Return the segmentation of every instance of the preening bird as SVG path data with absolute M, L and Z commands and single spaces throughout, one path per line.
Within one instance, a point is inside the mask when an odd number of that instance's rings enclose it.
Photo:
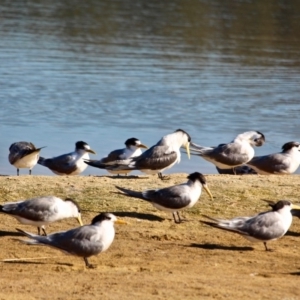
M 220 169 L 231 169 L 238 166 L 242 165 L 250 161 L 254 156 L 254 146 L 262 146 L 265 141 L 265 137 L 261 132 L 257 131 L 249 131 L 238 135 L 233 141 L 227 144 L 221 144 L 216 147 L 205 147 L 201 146 L 191 143 L 191 151 L 195 154 L 214 164 L 214 165 Z
M 11 216 L 17 219 L 21 223 L 27 225 L 32 225 L 38 227 L 38 234 L 40 234 L 40 230 L 41 228 L 46 236 L 45 225 L 61 220 L 65 218 L 76 218 L 81 225 L 83 225 L 81 218 L 81 211 L 79 205 L 75 200 L 68 198 L 65 200 L 63 200 L 54 196 L 45 196 L 43 197 L 38 197 L 22 201 L 17 202 L 13 202 L 7 203 L 0 205 L 0 212 Z
M 86 225 L 66 231 L 59 232 L 51 234 L 45 237 L 37 235 L 18 229 L 17 230 L 28 237 L 33 240 L 20 240 L 24 243 L 30 245 L 45 245 L 63 251 L 64 253 L 84 258 L 86 267 L 90 268 L 94 266 L 87 261 L 89 257 L 96 255 L 107 250 L 113 242 L 115 234 L 114 223 L 126 223 L 122 220 L 118 220 L 113 214 L 107 213 L 102 213 L 94 217 L 90 225 Z
M 172 133 L 167 135 L 163 137 L 153 146 L 144 152 L 139 156 L 120 161 L 116 161 L 115 163 L 109 163 L 110 165 L 107 169 L 117 172 L 117 173 L 121 171 L 126 172 L 137 170 L 149 174 L 154 174 L 158 173 L 160 178 L 162 178 L 161 172 L 172 167 L 175 164 L 180 162 L 181 155 L 180 151 L 180 147 L 185 147 L 189 158 L 190 157 L 189 150 L 189 146 L 191 139 L 188 133 L 181 129 L 179 129 Z
M 113 165 L 118 161 L 126 160 L 130 158 L 140 156 L 142 153 L 141 147 L 147 149 L 148 147 L 141 143 L 141 141 L 135 138 L 130 138 L 125 141 L 126 148 L 122 149 L 118 149 L 111 152 L 105 157 L 99 160 L 84 160 L 86 164 L 90 165 L 90 166 L 102 169 L 106 169 L 109 173 L 114 174 L 126 174 L 130 173 L 130 170 L 121 170 L 115 171 L 109 168 Z
M 12 143 L 9 149 L 9 154 L 8 159 L 11 165 L 15 166 L 17 169 L 17 174 L 19 177 L 19 169 L 22 168 L 28 168 L 29 170 L 29 174 L 30 176 L 32 172 L 32 168 L 36 165 L 39 158 L 39 154 L 42 148 L 44 148 L 45 147 L 36 148 L 34 144 L 30 142 L 21 141 L 21 142 Z
M 75 145 L 75 151 L 70 153 L 61 155 L 56 157 L 47 159 L 40 157 L 38 161 L 38 164 L 42 165 L 50 169 L 54 173 L 58 175 L 77 175 L 83 172 L 87 168 L 87 164 L 84 161 L 84 159 L 89 159 L 89 153 L 97 154 L 90 148 L 88 144 L 82 141 L 78 141 Z
M 196 172 L 191 174 L 187 178 L 189 180 L 185 183 L 165 188 L 160 189 L 146 190 L 142 192 L 134 191 L 117 186 L 115 187 L 124 193 L 124 195 L 141 199 L 151 203 L 155 207 L 160 210 L 168 212 L 172 212 L 175 223 L 179 223 L 182 221 L 179 214 L 179 211 L 188 208 L 193 207 L 199 199 L 201 194 L 202 188 L 204 188 L 211 198 L 213 198 L 211 193 L 208 187 L 206 182 L 206 178 L 200 173 Z
M 272 174 L 282 175 L 286 175 L 294 173 L 298 168 L 300 164 L 300 143 L 292 141 L 292 142 L 285 143 L 282 147 L 282 152 L 262 156 L 258 156 L 251 158 L 253 159 L 246 163 L 253 169 L 259 174 L 267 175 Z
M 263 242 L 266 250 L 269 250 L 267 246 L 267 242 L 278 239 L 285 235 L 291 225 L 292 221 L 292 217 L 291 210 L 300 210 L 300 206 L 294 205 L 289 201 L 281 200 L 272 206 L 272 210 L 270 211 L 260 213 L 252 217 L 238 217 L 228 220 L 215 218 L 204 216 L 205 217 L 213 221 L 214 222 L 202 221 L 201 222 L 210 226 L 239 234 L 250 241 L 255 242 Z

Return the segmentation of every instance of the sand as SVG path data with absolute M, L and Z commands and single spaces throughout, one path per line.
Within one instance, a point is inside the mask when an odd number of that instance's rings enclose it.
M 209 227 L 199 222 L 203 218 L 201 214 L 225 218 L 254 214 L 268 209 L 267 205 L 262 199 L 274 200 L 287 199 L 300 204 L 299 176 L 266 176 L 250 175 L 246 176 L 212 175 L 206 176 L 209 187 L 214 196 L 212 201 L 204 190 L 199 201 L 193 208 L 185 210 L 182 214 L 187 221 L 175 225 L 171 214 L 157 210 L 149 203 L 123 196 L 116 193 L 115 185 L 137 190 L 164 187 L 185 182 L 187 174 L 175 174 L 162 181 L 155 176 L 147 176 L 120 178 L 105 176 L 68 176 L 64 177 L 52 176 L 0 176 L 0 189 L 1 203 L 45 195 L 53 195 L 64 198 L 71 197 L 77 200 L 82 207 L 83 223 L 88 223 L 99 211 L 112 212 L 127 222 L 127 225 L 116 225 L 116 237 L 111 247 L 105 252 L 90 258 L 90 262 L 96 265 L 96 269 L 86 269 L 82 258 L 71 256 L 51 248 L 39 246 L 28 246 L 17 241 L 24 238 L 14 229 L 19 228 L 36 233 L 36 228 L 18 223 L 14 218 L 0 214 L 0 240 L 1 244 L 0 261 L 0 299 L 158 299 L 280 299 L 291 300 L 300 299 L 300 255 L 299 251 L 300 239 L 300 220 L 295 217 L 289 232 L 280 240 L 268 243 L 273 252 L 265 251 L 263 243 L 252 243 L 238 235 Z M 77 227 L 76 219 L 68 219 L 50 225 L 47 229 L 48 233 Z M 3 262 L 8 259 L 16 259 L 15 261 Z

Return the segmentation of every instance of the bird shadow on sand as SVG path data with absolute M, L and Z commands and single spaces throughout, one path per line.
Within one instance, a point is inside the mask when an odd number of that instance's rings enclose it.
M 0 230 L 0 239 L 1 237 L 10 236 L 24 236 L 24 235 L 18 232 L 10 231 L 4 231 Z
M 238 251 L 251 251 L 255 249 L 251 247 L 245 247 L 231 246 L 227 246 L 215 244 L 206 243 L 204 244 L 199 244 L 193 243 L 188 246 L 194 248 L 199 248 L 209 250 L 221 250 Z
M 286 236 L 299 237 L 300 235 L 300 233 L 298 232 L 289 231 L 285 234 Z
M 121 176 L 113 175 L 115 176 L 103 175 L 96 176 L 98 175 L 94 176 L 96 177 L 100 177 L 112 179 L 122 179 L 120 180 L 125 179 L 125 180 L 128 179 L 148 179 L 148 177 L 133 175 L 125 176 Z
M 111 213 L 115 215 L 118 217 L 126 217 L 138 219 L 152 221 L 157 221 L 161 222 L 165 220 L 165 219 L 155 215 L 143 213 L 131 212 L 113 212 Z
M 299 276 L 300 276 L 300 271 L 296 272 L 287 273 L 290 275 Z

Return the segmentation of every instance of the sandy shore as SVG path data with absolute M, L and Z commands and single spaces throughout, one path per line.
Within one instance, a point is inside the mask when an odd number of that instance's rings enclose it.
M 77 200 L 82 207 L 83 223 L 89 223 L 92 217 L 103 211 L 112 212 L 127 221 L 128 225 L 117 225 L 115 241 L 107 252 L 91 258 L 90 262 L 97 265 L 96 269 L 85 269 L 83 259 L 66 255 L 49 247 L 27 246 L 15 240 L 22 238 L 15 228 L 36 232 L 34 227 L 19 224 L 14 218 L 0 214 L 0 239 L 1 243 L 0 262 L 1 277 L 0 284 L 0 299 L 89 299 L 93 297 L 97 299 L 206 299 L 300 299 L 299 277 L 300 273 L 300 220 L 295 217 L 289 232 L 280 240 L 268 244 L 274 252 L 266 252 L 262 243 L 253 244 L 237 235 L 210 228 L 200 223 L 202 214 L 228 218 L 241 215 L 251 215 L 269 209 L 263 199 L 275 200 L 287 199 L 300 204 L 299 176 L 251 176 L 207 175 L 207 182 L 214 197 L 212 201 L 204 191 L 200 200 L 193 208 L 186 210 L 183 214 L 187 221 L 178 225 L 174 224 L 172 215 L 157 210 L 148 203 L 116 194 L 115 185 L 138 190 L 163 187 L 179 183 L 185 182 L 187 174 L 173 174 L 167 180 L 161 181 L 155 176 L 145 176 L 124 178 L 85 176 L 70 177 L 46 176 L 0 176 L 0 189 L 1 203 L 45 195 L 53 195 L 64 198 L 71 197 Z M 76 220 L 69 219 L 53 224 L 47 228 L 49 233 L 77 226 Z M 6 259 L 21 259 L 11 262 L 2 262 Z

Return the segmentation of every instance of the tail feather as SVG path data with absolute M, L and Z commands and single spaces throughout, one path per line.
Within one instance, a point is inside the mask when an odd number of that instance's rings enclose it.
M 131 197 L 142 199 L 147 200 L 143 197 L 143 193 L 141 192 L 134 191 L 127 189 L 117 186 L 115 186 L 119 191 L 123 192 L 124 195 Z
M 84 160 L 84 161 L 86 164 L 91 166 L 94 167 L 102 169 L 106 169 L 107 167 L 108 166 L 102 163 L 98 160 Z
M 44 165 L 45 167 L 45 161 L 48 159 L 44 159 L 46 158 L 40 156 L 37 163 L 41 165 Z
M 32 240 L 18 240 L 25 244 L 30 245 L 45 244 L 45 242 L 43 242 L 47 240 L 47 237 L 42 236 L 30 233 L 20 229 L 16 228 L 17 231 L 21 233 L 27 237 L 31 239 Z
M 209 226 L 220 229 L 231 232 L 237 233 L 241 235 L 249 235 L 248 233 L 240 231 L 237 229 L 225 227 L 216 223 L 205 221 L 200 220 L 200 222 Z

